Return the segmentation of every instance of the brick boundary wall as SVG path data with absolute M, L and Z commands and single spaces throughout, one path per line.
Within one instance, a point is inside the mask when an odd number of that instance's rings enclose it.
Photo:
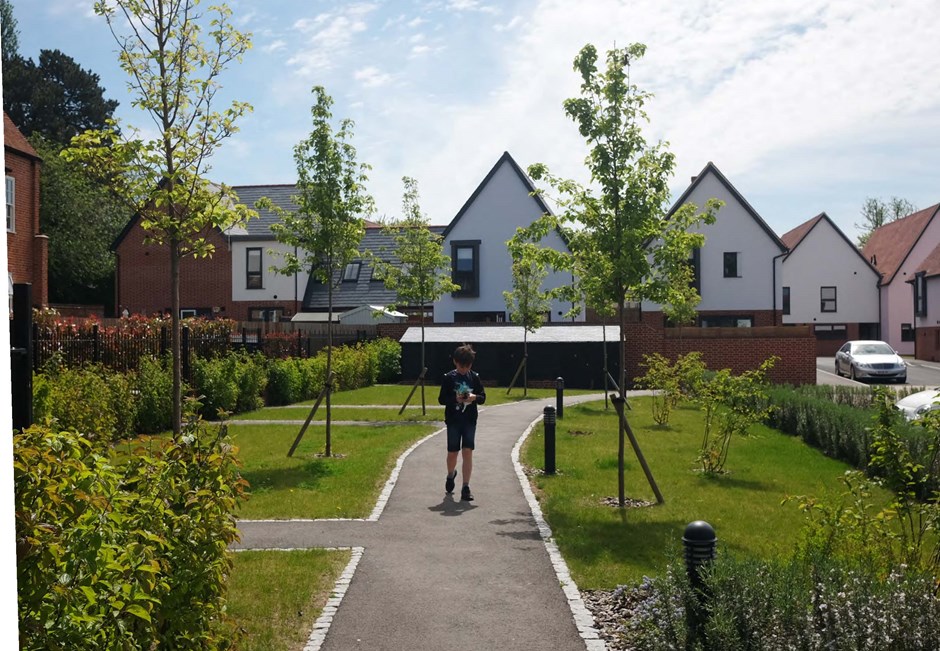
M 940 360 L 940 327 L 917 327 L 915 337 L 915 359 L 919 360 L 936 362 Z

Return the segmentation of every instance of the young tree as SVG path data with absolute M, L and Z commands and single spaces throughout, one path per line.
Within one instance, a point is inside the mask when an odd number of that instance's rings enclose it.
M 138 137 L 135 129 L 119 131 L 117 122 L 109 121 L 106 129 L 84 132 L 73 139 L 72 146 L 62 154 L 69 160 L 82 162 L 90 172 L 106 182 L 138 214 L 148 241 L 169 248 L 170 270 L 173 370 L 173 430 L 178 436 L 181 424 L 180 283 L 180 262 L 185 255 L 210 256 L 214 249 L 204 236 L 211 228 L 225 228 L 252 215 L 251 211 L 237 203 L 237 197 L 228 186 L 212 184 L 207 178 L 211 158 L 223 141 L 236 131 L 235 123 L 251 106 L 237 101 L 219 111 L 216 107 L 220 75 L 250 47 L 250 38 L 232 27 L 230 9 L 224 4 L 200 11 L 200 0 L 99 0 L 94 12 L 106 20 L 116 40 L 120 65 L 129 77 L 128 85 L 134 96 L 132 105 L 149 117 L 156 136 L 148 140 Z M 201 40 L 205 28 L 208 43 Z
M 863 219 L 862 224 L 856 224 L 856 228 L 864 230 L 858 239 L 858 247 L 864 247 L 873 231 L 886 224 L 916 212 L 917 208 L 907 199 L 892 196 L 888 201 L 870 197 L 865 199 L 860 213 Z
M 569 229 L 568 253 L 541 249 L 542 258 L 556 269 L 571 271 L 577 282 L 568 287 L 569 297 L 584 300 L 590 305 L 616 304 L 620 323 L 620 369 L 619 386 L 622 399 L 626 383 L 624 356 L 626 345 L 625 311 L 628 302 L 647 300 L 661 304 L 670 303 L 670 292 L 678 286 L 673 278 L 686 266 L 692 250 L 703 245 L 703 235 L 691 231 L 698 223 L 713 223 L 719 204 L 711 199 L 700 213 L 694 205 L 686 204 L 667 216 L 668 184 L 676 162 L 664 143 L 648 144 L 643 135 L 640 122 L 648 120 L 644 107 L 651 95 L 630 82 L 630 65 L 646 52 L 642 43 L 608 51 L 605 70 L 598 70 L 598 54 L 593 45 L 587 44 L 574 59 L 574 67 L 582 77 L 581 96 L 564 101 L 564 111 L 578 126 L 590 149 L 586 163 L 596 190 L 551 175 L 544 164 L 531 165 L 528 173 L 537 181 L 544 181 L 556 191 L 559 216 L 546 215 L 527 229 L 526 237 L 535 242 L 561 223 L 577 226 Z M 619 429 L 618 470 L 619 504 L 625 505 L 624 480 L 624 433 L 628 425 L 623 417 Z
M 511 322 L 521 325 L 524 329 L 523 395 L 527 397 L 527 334 L 536 332 L 541 326 L 545 316 L 551 309 L 551 291 L 542 291 L 542 284 L 548 272 L 533 246 L 512 238 L 506 244 L 512 258 L 512 274 L 513 290 L 503 292 Z
M 284 264 L 275 270 L 288 276 L 305 271 L 327 286 L 328 300 L 327 378 L 332 370 L 332 333 L 333 291 L 341 280 L 344 268 L 359 256 L 358 247 L 364 234 L 364 215 L 370 214 L 374 205 L 364 186 L 370 166 L 356 162 L 356 151 L 351 143 L 353 123 L 349 118 L 342 120 L 337 131 L 333 132 L 331 107 L 334 101 L 320 85 L 312 89 L 315 101 L 311 109 L 313 131 L 294 147 L 294 157 L 298 172 L 297 195 L 293 199 L 298 207 L 296 212 L 287 211 L 264 199 L 257 205 L 273 210 L 281 220 L 271 227 L 276 239 L 297 251 L 283 254 Z M 326 456 L 332 456 L 331 433 L 331 386 L 326 386 Z
M 421 341 L 421 368 L 425 369 L 425 306 L 434 303 L 445 293 L 459 289 L 450 279 L 450 259 L 443 251 L 443 237 L 430 230 L 430 222 L 420 209 L 417 181 L 407 176 L 402 178 L 404 186 L 402 220 L 385 225 L 382 232 L 392 237 L 395 244 L 394 251 L 382 251 L 383 256 L 389 254 L 398 259 L 398 264 L 379 255 L 372 257 L 374 272 L 381 278 L 388 289 L 396 292 L 396 304 L 390 307 L 416 306 L 420 313 Z M 425 384 L 422 377 L 421 387 L 422 413 L 426 413 Z
M 19 56 L 18 43 L 19 32 L 17 28 L 17 22 L 13 14 L 13 4 L 8 0 L 0 0 L 0 52 L 2 52 L 2 62 L 5 69 L 9 61 L 15 57 Z

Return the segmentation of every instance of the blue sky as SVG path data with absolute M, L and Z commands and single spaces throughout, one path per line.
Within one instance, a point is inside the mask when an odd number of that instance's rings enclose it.
M 424 210 L 435 225 L 449 222 L 504 150 L 509 151 L 521 166 L 543 161 L 556 174 L 586 182 L 585 146 L 574 124 L 564 117 L 560 103 L 578 92 L 578 78 L 570 66 L 579 49 L 590 41 L 600 50 L 637 41 L 648 45 L 647 55 L 632 69 L 635 82 L 656 94 L 649 106 L 648 138 L 667 140 L 678 161 L 672 188 L 677 197 L 707 161 L 713 161 L 779 235 L 825 210 L 852 240 L 864 198 L 902 196 L 921 208 L 940 202 L 940 49 L 936 41 L 940 3 L 915 0 L 798 0 L 758 2 L 739 0 L 505 0 L 378 0 L 358 2 L 299 0 L 230 0 L 238 27 L 253 34 L 253 47 L 242 64 L 232 66 L 221 80 L 230 96 L 253 104 L 254 110 L 214 159 L 213 179 L 233 185 L 293 182 L 296 177 L 291 147 L 309 132 L 310 87 L 322 84 L 335 99 L 334 116 L 353 119 L 359 159 L 373 167 L 367 187 L 377 201 L 377 218 L 399 216 L 403 174 L 418 179 Z M 36 59 L 41 48 L 62 50 L 99 75 L 108 97 L 120 101 L 119 118 L 142 128 L 147 121 L 132 111 L 110 32 L 91 10 L 92 0 L 13 0 L 22 54 Z

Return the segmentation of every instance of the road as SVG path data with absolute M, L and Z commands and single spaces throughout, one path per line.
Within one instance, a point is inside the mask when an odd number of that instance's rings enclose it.
M 887 386 L 940 387 L 940 363 L 922 361 L 911 358 L 904 358 L 908 364 L 908 384 L 904 385 L 890 384 Z M 847 378 L 836 376 L 834 370 L 834 357 L 817 357 L 816 361 L 817 373 L 817 384 L 863 385 L 863 383 L 854 381 Z

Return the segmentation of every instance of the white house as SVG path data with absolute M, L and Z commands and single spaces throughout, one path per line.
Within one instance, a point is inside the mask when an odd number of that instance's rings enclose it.
M 782 317 L 784 324 L 804 324 L 812 326 L 817 339 L 817 356 L 835 355 L 836 350 L 848 339 L 879 339 L 879 273 L 829 217 L 826 213 L 821 213 L 780 237 L 790 252 L 783 258 Z
M 502 292 L 512 289 L 511 259 L 505 243 L 514 236 L 518 227 L 528 225 L 550 210 L 539 196 L 531 194 L 535 189 L 531 181 L 507 151 L 505 151 L 443 232 L 445 252 L 450 254 L 452 261 L 452 278 L 462 289 L 444 296 L 434 305 L 434 323 L 472 322 L 504 322 L 508 320 L 507 308 Z M 551 307 L 549 322 L 559 322 L 571 306 L 557 301 Z M 556 287 L 571 281 L 563 273 L 550 272 L 543 287 Z M 553 231 L 541 244 L 565 251 L 566 246 L 559 234 Z M 584 321 L 581 316 L 575 320 Z
M 705 235 L 704 247 L 692 253 L 695 279 L 700 296 L 698 325 L 705 327 L 746 327 L 779 325 L 779 316 L 782 306 L 782 280 L 781 263 L 786 247 L 758 213 L 735 188 L 713 163 L 708 162 L 670 209 L 670 215 L 689 202 L 701 208 L 711 197 L 724 202 L 713 224 L 701 224 L 694 230 Z M 643 312 L 659 311 L 661 306 L 651 303 L 643 303 Z

